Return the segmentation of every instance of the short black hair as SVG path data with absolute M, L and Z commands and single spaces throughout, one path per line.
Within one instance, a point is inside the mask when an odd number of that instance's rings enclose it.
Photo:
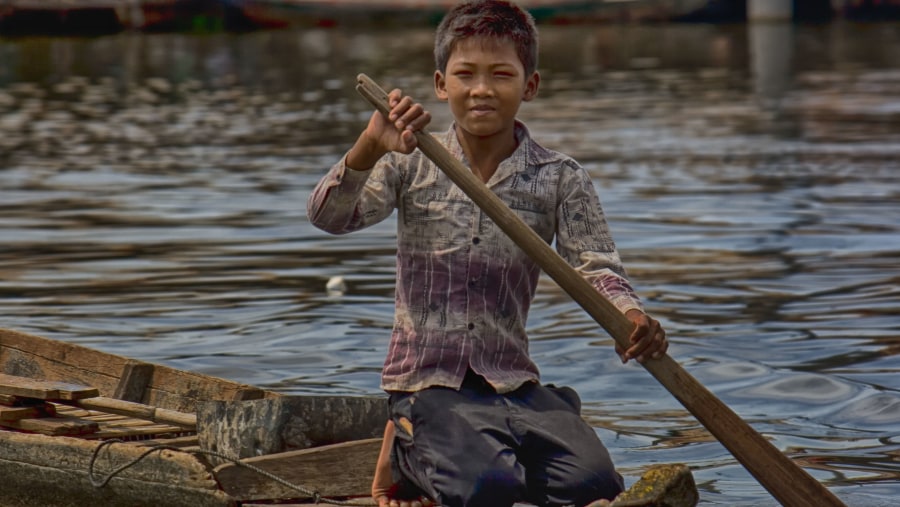
M 531 75 L 537 69 L 538 57 L 538 32 L 534 19 L 530 13 L 511 2 L 503 0 L 473 0 L 458 4 L 446 14 L 436 30 L 435 45 L 434 49 L 436 69 L 445 74 L 451 52 L 460 40 L 478 36 L 509 40 L 514 43 L 517 54 L 523 65 L 526 77 Z

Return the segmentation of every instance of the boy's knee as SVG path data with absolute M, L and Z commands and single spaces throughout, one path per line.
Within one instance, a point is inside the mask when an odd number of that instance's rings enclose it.
M 516 502 L 524 498 L 526 493 L 525 477 L 521 467 L 514 466 L 512 467 L 494 468 L 486 467 L 470 476 L 455 482 L 455 487 L 447 488 L 449 491 L 440 491 L 441 497 L 441 504 L 447 507 L 498 507 L 511 506 Z
M 600 470 L 587 470 L 580 474 L 576 473 L 569 477 L 566 485 L 561 488 L 564 492 L 561 504 L 585 505 L 599 499 L 606 499 L 611 500 L 624 490 L 624 482 L 622 476 L 612 468 Z
M 583 506 L 600 499 L 613 499 L 624 490 L 624 480 L 608 460 L 599 459 L 600 462 L 560 463 L 542 473 L 534 473 L 529 483 L 529 500 L 538 505 L 548 505 L 552 506 L 569 505 Z

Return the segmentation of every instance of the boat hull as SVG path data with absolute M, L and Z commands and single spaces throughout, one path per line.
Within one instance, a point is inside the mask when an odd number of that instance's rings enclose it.
M 292 483 L 334 498 L 353 499 L 366 505 L 381 441 L 377 436 L 387 415 L 383 397 L 288 396 L 231 381 L 144 362 L 12 330 L 0 329 L 0 489 L 0 505 L 7 507 L 143 506 L 228 507 L 248 502 L 314 502 L 310 495 L 274 482 L 228 460 L 217 459 L 208 453 L 221 451 Z M 692 507 L 699 497 L 689 469 L 682 464 L 652 468 L 624 495 L 621 505 L 632 507 L 663 505 Z M 51 408 L 12 422 L 4 414 L 38 406 Z M 275 436 L 263 449 L 260 434 Z M 13 427 L 47 434 L 12 431 Z M 223 444 L 230 439 L 237 444 L 229 447 Z
M 35 507 L 39 506 L 78 507 L 89 505 L 116 507 L 161 506 L 182 507 L 228 507 L 236 505 L 236 501 L 220 489 L 210 469 L 198 457 L 187 453 L 155 452 L 145 458 L 138 464 L 120 473 L 106 486 L 99 488 L 92 485 L 88 476 L 91 458 L 101 441 L 0 431 L 0 475 L 3 479 L 3 486 L 0 490 L 0 505 L 7 507 Z M 137 445 L 117 445 L 104 449 L 96 464 L 99 475 L 115 466 L 120 466 L 138 457 L 147 448 Z
M 196 16 L 221 17 L 223 9 L 219 0 L 89 0 L 75 3 L 62 0 L 0 0 L 0 33 L 15 34 L 94 34 L 111 33 L 130 29 L 152 31 L 172 30 L 194 26 L 192 19 Z
M 382 26 L 398 26 L 412 22 L 425 22 L 436 24 L 447 11 L 458 2 L 452 0 L 225 0 L 235 12 L 240 12 L 250 24 L 261 27 L 311 26 L 330 26 L 344 24 L 368 24 Z M 643 21 L 671 19 L 702 6 L 705 0 L 636 0 L 628 2 L 611 1 L 561 0 L 520 0 L 518 4 L 529 10 L 538 22 L 551 23 L 577 23 L 607 21 Z

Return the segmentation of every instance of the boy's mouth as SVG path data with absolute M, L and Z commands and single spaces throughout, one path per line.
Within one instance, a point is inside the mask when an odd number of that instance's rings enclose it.
M 492 112 L 495 110 L 493 107 L 486 105 L 476 105 L 472 107 L 471 106 L 470 111 L 476 114 L 484 114 Z

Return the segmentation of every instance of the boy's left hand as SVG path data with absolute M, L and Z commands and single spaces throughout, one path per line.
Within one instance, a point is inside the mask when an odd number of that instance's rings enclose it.
M 665 332 L 659 322 L 638 309 L 632 309 L 627 312 L 626 317 L 636 326 L 629 338 L 631 345 L 627 350 L 623 350 L 617 343 L 615 349 L 625 364 L 631 359 L 637 359 L 638 362 L 643 363 L 649 358 L 656 359 L 663 356 L 669 347 Z

